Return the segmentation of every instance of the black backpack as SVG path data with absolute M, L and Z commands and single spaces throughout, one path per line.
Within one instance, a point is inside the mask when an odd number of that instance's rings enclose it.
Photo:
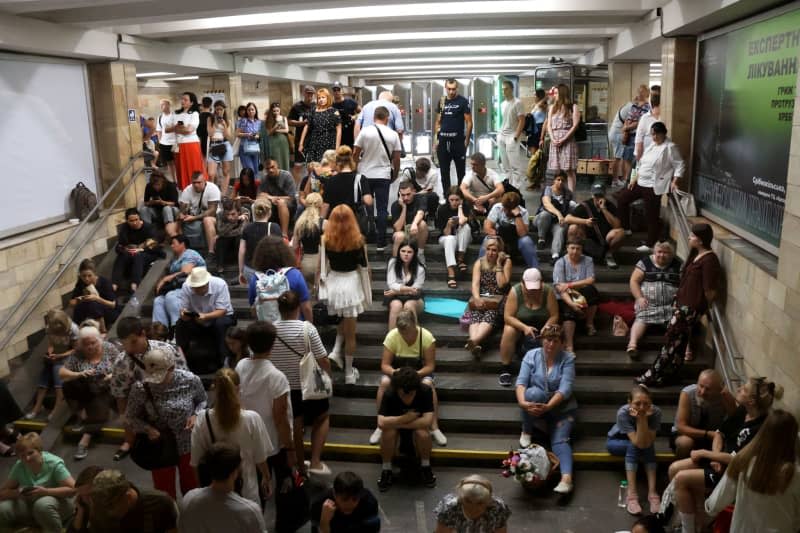
M 83 220 L 87 218 L 90 212 L 94 209 L 98 202 L 97 195 L 93 192 L 81 182 L 80 181 L 73 189 L 70 194 L 70 198 L 73 212 L 77 218 Z M 99 218 L 99 210 L 95 210 L 89 220 L 93 221 Z

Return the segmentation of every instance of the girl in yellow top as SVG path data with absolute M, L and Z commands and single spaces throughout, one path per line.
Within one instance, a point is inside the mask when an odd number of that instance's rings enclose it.
M 396 321 L 396 327 L 387 334 L 384 341 L 384 348 L 381 363 L 382 378 L 378 388 L 376 401 L 379 409 L 382 402 L 384 393 L 390 385 L 390 378 L 395 371 L 402 367 L 414 367 L 424 383 L 431 387 L 433 394 L 434 412 L 431 427 L 431 436 L 436 444 L 440 446 L 445 446 L 448 440 L 438 427 L 438 399 L 434 385 L 435 355 L 436 348 L 435 339 L 429 330 L 418 326 L 416 316 L 413 311 L 404 310 L 399 312 Z M 369 440 L 370 444 L 376 444 L 380 442 L 382 432 L 380 428 L 376 428 Z

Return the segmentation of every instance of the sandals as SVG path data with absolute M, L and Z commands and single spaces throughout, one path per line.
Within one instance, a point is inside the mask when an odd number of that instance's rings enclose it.
M 630 497 L 630 495 L 627 499 L 626 509 L 629 514 L 636 516 L 641 515 L 642 509 L 640 505 L 636 496 Z
M 457 287 L 457 282 L 455 277 L 453 276 L 448 276 L 447 280 L 447 284 L 448 288 L 452 289 L 456 289 Z
M 479 359 L 482 353 L 482 347 L 471 340 L 470 340 L 465 344 L 464 348 L 471 353 L 474 357 Z
M 462 273 L 467 273 L 468 269 L 468 268 L 467 264 L 463 261 L 461 261 L 457 264 L 458 270 Z

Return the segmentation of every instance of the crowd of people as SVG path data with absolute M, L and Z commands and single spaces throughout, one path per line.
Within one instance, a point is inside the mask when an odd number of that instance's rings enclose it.
M 298 508 L 296 492 L 304 477 L 333 475 L 321 457 L 328 437 L 332 367 L 344 369 L 343 385 L 355 385 L 358 319 L 374 302 L 368 241 L 387 262 L 383 301 L 388 317 L 376 397 L 377 426 L 367 440 L 381 449 L 380 492 L 391 490 L 397 449 L 417 455 L 421 485 L 436 486 L 430 460 L 433 445 L 446 446 L 447 438 L 439 426 L 436 384 L 436 338 L 422 323 L 430 245 L 442 247 L 448 289 L 469 282 L 464 349 L 480 359 L 495 332 L 500 334 L 500 387 L 513 387 L 522 418 L 520 447 L 541 441 L 558 457 L 560 477 L 553 491 L 566 496 L 574 490 L 571 438 L 579 407 L 574 393 L 577 335 L 595 336 L 603 265 L 616 270 L 615 254 L 631 227 L 630 203 L 644 199 L 648 234 L 630 278 L 633 313 L 626 354 L 636 361 L 640 342 L 649 325 L 666 329 L 665 343 L 653 364 L 640 376 L 608 433 L 608 453 L 623 456 L 628 487 L 625 509 L 634 516 L 643 513 L 637 490 L 637 464 L 645 464 L 649 512 L 659 513 L 662 502 L 656 487 L 655 438 L 662 424 L 650 388 L 673 383 L 692 354 L 691 332 L 717 296 L 721 266 L 711 247 L 713 233 L 709 224 L 692 225 L 688 258 L 682 263 L 660 235 L 658 215 L 661 196 L 676 187 L 685 166 L 658 113 L 658 93 L 641 92 L 613 130 L 614 151 L 624 162 L 634 126 L 636 171 L 613 201 L 604 184 L 593 183 L 588 200 L 576 202 L 576 132 L 582 116 L 564 84 L 535 104 L 527 145 L 533 150 L 548 145 L 552 182 L 543 188 L 536 212 L 528 211 L 521 193 L 524 155 L 519 144 L 527 118 L 509 82 L 504 83 L 502 150 L 506 179 L 489 167 L 480 151 L 466 157 L 472 126 L 470 107 L 453 79 L 437 107 L 435 149 L 441 168 L 425 157 L 401 171 L 403 120 L 388 92 L 361 108 L 335 83 L 331 90 L 307 86 L 286 119 L 274 103 L 261 121 L 254 103 L 239 107 L 236 120 L 228 120 L 226 103 L 183 93 L 178 113 L 165 100 L 157 123 L 159 168 L 152 172 L 140 207 L 127 209 L 119 231 L 112 279 L 101 277 L 91 260 L 82 261 L 71 301 L 72 317 L 58 310 L 48 318 L 48 352 L 30 418 L 39 416 L 48 387 L 78 415 L 81 436 L 73 458 L 86 459 L 93 437 L 116 409 L 126 433 L 113 460 L 138 457 L 149 442 L 171 453 L 148 460 L 155 491 L 133 485 L 119 471 L 88 467 L 74 480 L 60 459 L 46 452 L 36 434 L 22 435 L 10 449 L 21 458 L 0 491 L 0 516 L 11 522 L 34 522 L 49 532 L 70 518 L 71 530 L 83 531 L 89 525 L 136 532 L 145 519 L 165 530 L 211 531 L 236 525 L 243 530 L 264 530 L 262 511 L 266 499 L 275 498 L 277 531 L 289 530 Z M 781 388 L 759 377 L 729 392 L 715 370 L 706 370 L 680 394 L 671 443 L 679 460 L 668 469 L 684 532 L 701 528 L 700 507 L 714 515 L 735 497 L 734 531 L 750 531 L 749 504 L 784 509 L 768 520 L 798 526 L 789 502 L 795 497 L 794 455 L 760 427 L 798 429 L 791 415 L 770 409 Z M 436 507 L 437 531 L 504 530 L 510 512 L 485 478 L 470 475 Z M 319 531 L 379 531 L 378 503 L 355 473 L 341 471 L 324 499 L 309 505 Z M 119 313 L 117 291 L 135 292 L 154 261 L 165 256 L 160 243 L 168 243 L 173 255 L 157 284 L 151 320 L 125 316 L 117 322 L 118 345 L 104 335 Z M 240 328 L 229 288 L 244 285 L 256 320 Z M 537 256 L 548 244 L 553 276 L 546 281 Z M 318 327 L 336 325 L 336 341 L 328 353 Z M 756 473 L 770 455 L 783 461 L 769 478 Z M 213 408 L 199 376 L 213 373 Z M 311 430 L 310 456 L 303 449 L 305 427 Z M 234 156 L 243 167 L 237 180 L 231 176 Z M 468 257 L 471 242 L 481 243 L 476 257 Z M 183 502 L 177 510 L 176 472 Z M 438 243 L 427 242 L 438 229 Z

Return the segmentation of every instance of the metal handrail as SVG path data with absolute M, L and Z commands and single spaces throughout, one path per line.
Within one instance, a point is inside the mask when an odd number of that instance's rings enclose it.
M 6 331 L 5 337 L 0 343 L 0 354 L 5 350 L 19 330 L 45 298 L 61 277 L 72 264 L 88 242 L 88 239 L 77 247 L 67 261 L 62 263 L 58 272 L 54 275 L 48 272 L 55 264 L 61 260 L 68 247 L 77 237 L 83 228 L 89 224 L 91 218 L 101 207 L 123 178 L 128 175 L 137 159 L 143 159 L 145 152 L 139 152 L 131 157 L 121 172 L 100 198 L 95 206 L 73 231 L 27 288 L 23 294 L 30 295 L 46 277 L 51 280 L 44 289 L 39 292 L 33 304 L 28 306 L 21 316 L 12 327 L 6 328 L 16 313 L 12 309 L 0 324 L 0 331 Z M 142 167 L 133 173 L 130 180 L 112 202 L 110 206 L 101 216 L 98 222 L 102 224 L 110 215 L 112 210 L 135 182 L 139 175 L 144 173 L 146 169 Z
M 743 362 L 744 358 L 737 349 L 734 341 L 729 331 L 729 327 L 718 302 L 714 300 L 709 309 L 712 342 L 719 362 L 719 369 L 729 390 L 735 390 L 737 385 L 743 383 L 746 379 L 746 375 L 743 369 Z M 690 231 L 689 221 L 677 194 L 673 192 L 669 194 L 669 206 L 673 213 L 677 228 L 683 241 L 688 242 Z

